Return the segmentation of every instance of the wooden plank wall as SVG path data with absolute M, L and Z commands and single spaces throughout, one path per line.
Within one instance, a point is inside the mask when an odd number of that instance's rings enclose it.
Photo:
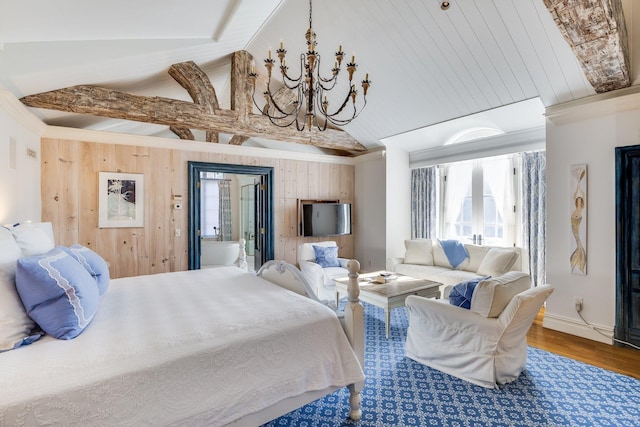
M 340 248 L 339 256 L 350 258 L 354 256 L 354 235 L 325 238 L 304 238 L 298 236 L 297 217 L 297 199 L 338 199 L 342 202 L 354 203 L 354 165 L 254 157 L 182 150 L 56 139 L 43 139 L 41 145 L 42 173 L 42 220 L 52 222 L 57 245 L 69 245 L 79 243 L 93 249 L 109 261 L 111 278 L 184 270 L 188 270 L 188 178 L 187 161 L 194 161 L 246 165 L 269 166 L 274 168 L 274 191 L 275 257 L 295 264 L 297 247 L 302 242 L 329 240 L 336 240 Z M 101 171 L 145 174 L 145 219 L 143 228 L 98 228 L 98 175 Z M 184 210 L 174 210 L 170 208 L 175 194 L 183 195 Z M 175 229 L 180 229 L 181 237 L 175 237 Z

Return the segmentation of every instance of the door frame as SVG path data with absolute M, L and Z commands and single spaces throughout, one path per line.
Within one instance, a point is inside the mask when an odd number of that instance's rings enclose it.
M 640 146 L 615 147 L 616 215 L 616 310 L 614 332 L 614 345 L 624 346 L 623 342 L 629 342 L 636 345 L 640 345 L 640 328 L 637 327 L 639 314 L 635 314 L 633 310 L 640 298 L 640 289 L 638 285 L 640 274 L 640 270 L 637 257 L 637 252 L 631 247 L 637 243 L 637 230 L 635 226 L 638 214 L 637 207 L 633 205 L 634 198 L 632 196 L 637 190 L 639 179 L 628 179 L 634 172 L 631 164 L 632 158 L 640 158 Z
M 189 270 L 200 269 L 201 244 L 200 239 L 200 222 L 201 218 L 200 211 L 201 207 L 200 194 L 200 172 L 212 172 L 251 175 L 263 176 L 267 183 L 267 202 L 265 208 L 265 254 L 267 260 L 272 260 L 274 256 L 273 188 L 274 176 L 274 167 L 229 164 L 188 161 L 188 204 L 189 208 L 188 225 L 188 249 L 189 253 L 188 260 Z

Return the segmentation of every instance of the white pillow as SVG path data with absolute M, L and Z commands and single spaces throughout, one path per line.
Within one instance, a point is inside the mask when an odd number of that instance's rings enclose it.
M 22 255 L 26 257 L 45 254 L 54 248 L 54 240 L 52 226 L 50 222 L 43 222 L 39 223 L 25 222 L 14 227 L 10 230 L 22 252 Z
M 28 339 L 35 324 L 28 316 L 18 295 L 15 284 L 16 262 L 21 256 L 21 249 L 16 243 L 10 231 L 3 227 L 0 227 L 0 352 L 13 349 L 21 345 Z
M 491 248 L 485 256 L 477 270 L 477 275 L 488 275 L 493 277 L 502 275 L 508 272 L 514 264 L 518 256 L 517 251 L 513 248 Z
M 271 267 L 262 270 L 259 275 L 270 282 L 303 296 L 309 296 L 305 286 L 297 276 L 289 270 L 279 271 L 278 268 Z
M 487 246 L 482 246 L 470 244 L 465 244 L 465 247 L 469 255 L 469 261 L 468 265 L 463 270 L 476 273 L 486 255 L 491 248 Z
M 499 316 L 512 298 L 519 293 L 530 288 L 530 278 L 528 274 L 522 272 L 512 271 L 501 276 L 481 281 L 476 287 L 471 300 L 470 311 L 485 317 L 495 318 Z
M 434 265 L 434 261 L 432 251 L 432 243 L 431 239 L 413 239 L 404 241 L 406 249 L 404 263 L 406 264 L 427 265 L 431 266 Z
M 434 265 L 444 267 L 451 268 L 451 264 L 449 262 L 443 249 L 440 244 L 436 240 L 432 245 L 432 251 L 433 255 Z

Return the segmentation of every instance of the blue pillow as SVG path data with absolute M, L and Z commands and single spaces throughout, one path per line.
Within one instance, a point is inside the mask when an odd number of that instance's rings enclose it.
M 110 275 L 108 265 L 104 259 L 98 254 L 92 250 L 79 244 L 75 244 L 68 248 L 60 246 L 60 248 L 79 262 L 89 273 L 96 281 L 100 296 L 102 295 L 107 291 L 110 280 Z
M 20 258 L 17 262 L 16 279 L 16 287 L 28 315 L 48 334 L 59 339 L 71 339 L 76 337 L 86 328 L 93 318 L 97 310 L 100 297 L 96 281 L 79 262 L 58 247 L 45 254 L 31 257 Z
M 491 277 L 489 276 L 476 278 L 456 284 L 452 289 L 449 295 L 449 300 L 450 304 L 458 306 L 466 309 L 470 309 L 471 300 L 475 289 L 478 283 Z
M 322 268 L 335 267 L 340 267 L 340 264 L 338 260 L 338 246 L 325 247 L 321 246 L 313 245 L 313 247 L 316 257 L 316 263 L 320 265 Z

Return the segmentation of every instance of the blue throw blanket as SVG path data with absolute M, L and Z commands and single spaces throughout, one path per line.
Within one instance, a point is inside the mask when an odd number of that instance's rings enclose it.
M 443 249 L 452 268 L 456 268 L 469 256 L 467 251 L 463 244 L 456 240 L 441 240 L 437 239 Z
M 466 309 L 470 309 L 471 302 L 473 294 L 479 282 L 490 278 L 490 276 L 483 276 L 485 277 L 480 277 L 456 284 L 452 289 L 449 295 L 449 300 L 450 304 L 458 306 Z

